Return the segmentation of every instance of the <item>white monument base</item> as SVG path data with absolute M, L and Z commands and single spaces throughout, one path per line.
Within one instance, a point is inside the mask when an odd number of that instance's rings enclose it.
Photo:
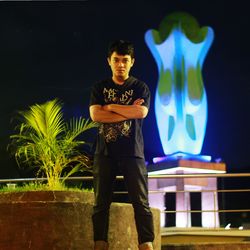
M 190 212 L 185 212 L 191 210 L 190 199 L 190 191 L 201 191 L 201 210 L 205 212 L 201 212 L 202 227 L 211 228 L 215 228 L 220 226 L 218 210 L 217 177 L 206 177 L 204 178 L 177 178 L 155 179 L 149 179 L 148 182 L 150 191 L 158 191 L 155 193 L 153 192 L 149 194 L 149 202 L 151 207 L 156 207 L 163 211 L 166 209 L 165 204 L 165 192 L 172 191 L 176 192 L 176 227 L 191 227 L 192 225 Z M 204 162 L 193 160 L 178 160 L 169 162 L 167 161 L 149 166 L 149 176 L 165 174 L 183 175 L 184 174 L 198 174 L 205 173 L 209 174 L 214 173 L 226 173 L 226 167 L 225 163 Z M 161 226 L 165 227 L 165 213 L 161 213 Z

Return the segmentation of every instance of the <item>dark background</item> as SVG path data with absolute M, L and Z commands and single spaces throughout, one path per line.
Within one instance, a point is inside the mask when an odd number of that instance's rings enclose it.
M 110 71 L 106 61 L 106 53 L 109 42 L 115 39 L 122 39 L 131 40 L 136 46 L 136 64 L 131 74 L 147 82 L 152 93 L 152 103 L 150 112 L 144 123 L 145 149 L 146 160 L 150 162 L 154 157 L 163 155 L 156 125 L 153 104 L 158 75 L 156 64 L 144 40 L 144 34 L 149 29 L 158 29 L 159 24 L 165 16 L 175 11 L 186 11 L 195 17 L 201 26 L 209 26 L 213 28 L 215 34 L 215 38 L 203 65 L 203 77 L 208 99 L 208 118 L 207 129 L 202 154 L 211 155 L 214 159 L 221 158 L 227 165 L 227 172 L 249 172 L 250 166 L 250 149 L 249 145 L 250 113 L 250 71 L 249 67 L 250 45 L 249 31 L 250 27 L 250 16 L 246 1 L 194 1 L 190 0 L 168 1 L 135 1 L 74 1 L 40 2 L 35 1 L 27 2 L 0 2 L 0 82 L 1 86 L 0 101 L 0 178 L 16 178 L 24 175 L 17 167 L 15 161 L 6 150 L 10 135 L 13 131 L 13 126 L 10 122 L 17 110 L 27 109 L 30 105 L 43 102 L 57 97 L 63 101 L 65 116 L 69 117 L 82 115 L 88 117 L 88 104 L 91 85 L 98 80 L 110 76 Z M 236 182 L 227 183 L 228 187 L 233 183 L 233 187 L 247 184 L 239 178 Z M 91 135 L 88 139 L 93 140 Z

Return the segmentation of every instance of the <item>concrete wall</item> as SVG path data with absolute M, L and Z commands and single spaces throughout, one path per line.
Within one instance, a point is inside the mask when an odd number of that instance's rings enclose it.
M 21 193 L 0 193 L 0 249 L 9 250 L 25 250 L 29 249 L 40 250 L 89 250 L 93 249 L 93 233 L 91 216 L 93 208 L 93 194 L 85 198 L 83 193 L 75 194 L 72 192 L 27 192 Z M 135 227 L 133 209 L 130 204 L 113 203 L 111 207 L 110 216 L 110 230 L 109 234 L 110 244 L 110 250 L 134 250 L 138 248 L 137 235 Z M 154 217 L 154 222 L 156 237 L 154 244 L 156 250 L 161 250 L 160 219 L 160 213 L 158 209 L 152 209 Z

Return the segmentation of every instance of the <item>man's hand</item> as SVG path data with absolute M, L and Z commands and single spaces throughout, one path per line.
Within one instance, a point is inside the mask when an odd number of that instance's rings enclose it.
M 106 104 L 108 105 L 103 105 L 102 108 L 104 111 L 111 111 L 111 107 L 112 109 L 111 105 L 113 104 Z
M 114 105 L 115 104 L 106 104 L 108 105 L 103 105 L 102 107 L 104 111 L 111 111 L 112 113 Z M 139 98 L 135 100 L 132 105 L 142 105 L 144 103 L 144 99 L 140 98 Z
M 144 103 L 144 99 L 139 98 L 135 100 L 132 105 L 113 104 L 110 104 L 102 106 L 102 108 L 104 112 L 108 112 L 115 113 L 127 118 L 128 119 L 140 119 L 145 118 L 148 112 L 148 108 L 147 107 L 142 105 Z
M 132 105 L 112 104 L 102 105 L 104 106 L 99 106 L 98 111 L 98 121 L 101 122 L 110 122 L 108 121 L 114 122 L 123 121 L 127 119 L 141 119 L 146 117 L 148 112 L 148 108 L 146 106 L 142 106 L 143 102 L 144 104 L 144 99 L 140 98 L 139 98 L 134 101 Z M 113 119 L 109 119 L 109 117 L 112 118 Z
M 142 105 L 144 103 L 144 99 L 139 98 L 137 99 L 133 102 L 133 105 Z
M 91 105 L 89 109 L 91 119 L 96 122 L 107 123 L 111 123 L 123 121 L 127 120 L 127 117 L 124 116 L 114 112 L 110 111 L 109 110 L 110 107 L 107 107 L 110 105 L 105 105 L 105 107 L 100 105 Z

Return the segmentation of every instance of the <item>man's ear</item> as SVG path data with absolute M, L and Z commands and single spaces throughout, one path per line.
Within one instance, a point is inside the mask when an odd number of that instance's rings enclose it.
M 109 57 L 107 57 L 107 60 L 110 67 L 110 65 L 111 61 Z
M 133 66 L 135 62 L 135 58 L 132 58 L 131 63 L 132 61 L 132 65 L 131 68 Z

